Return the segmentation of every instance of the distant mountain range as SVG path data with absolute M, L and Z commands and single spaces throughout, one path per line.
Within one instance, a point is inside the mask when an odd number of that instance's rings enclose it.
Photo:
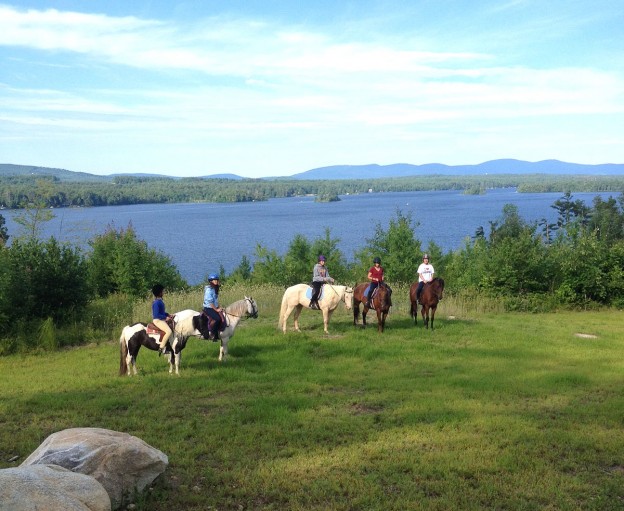
M 401 163 L 388 165 L 339 165 L 317 168 L 293 175 L 290 179 L 367 179 L 389 177 L 399 177 L 433 175 L 476 175 L 499 174 L 534 174 L 579 175 L 624 175 L 624 164 L 609 164 L 589 165 L 563 162 L 558 160 L 547 160 L 536 162 L 530 162 L 512 159 L 498 159 L 475 165 L 460 165 L 452 166 L 436 163 L 417 165 Z
M 436 163 L 417 165 L 402 163 L 387 165 L 370 164 L 366 165 L 337 165 L 317 168 L 288 176 L 262 178 L 266 180 L 286 180 L 290 179 L 303 180 L 368 179 L 398 177 L 442 175 L 454 176 L 467 175 L 507 174 L 591 175 L 624 175 L 624 164 L 607 164 L 589 165 L 564 162 L 557 160 L 548 160 L 533 162 L 511 159 L 498 159 L 475 165 L 457 165 L 453 166 Z M 103 176 L 54 168 L 11 164 L 0 164 L 0 176 L 19 175 L 52 175 L 63 181 L 77 181 L 100 182 L 110 181 L 117 176 L 151 177 L 172 178 L 161 174 L 134 173 L 130 174 L 112 174 Z M 226 173 L 200 176 L 205 179 L 225 179 L 240 180 L 245 178 L 237 175 Z

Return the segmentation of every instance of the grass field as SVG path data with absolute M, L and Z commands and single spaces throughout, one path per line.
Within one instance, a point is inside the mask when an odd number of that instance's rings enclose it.
M 448 296 L 439 307 L 435 331 L 426 331 L 409 318 L 406 290 L 397 289 L 385 334 L 378 335 L 374 318 L 367 330 L 353 328 L 351 313 L 341 305 L 330 324 L 330 336 L 324 336 L 319 312 L 303 311 L 301 332 L 284 335 L 276 329 L 281 291 L 261 287 L 252 293 L 259 303 L 260 318 L 244 320 L 230 343 L 230 358 L 224 366 L 217 362 L 218 344 L 192 339 L 183 354 L 180 377 L 169 376 L 166 363 L 153 352 L 140 351 L 138 378 L 118 378 L 119 352 L 117 340 L 40 355 L 18 355 L 0 358 L 4 394 L 0 403 L 0 469 L 18 465 L 51 433 L 70 427 L 101 427 L 133 434 L 169 456 L 169 468 L 147 493 L 134 501 L 139 510 L 480 510 L 595 510 L 624 509 L 624 322 L 619 311 L 514 314 L 486 311 Z M 200 303 L 199 295 L 165 295 L 168 310 L 175 311 Z M 221 301 L 228 304 L 242 297 L 242 291 L 225 289 Z M 149 315 L 147 302 L 136 308 L 137 320 Z

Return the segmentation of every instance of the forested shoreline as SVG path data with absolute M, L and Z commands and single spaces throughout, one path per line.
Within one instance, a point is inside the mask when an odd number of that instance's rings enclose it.
M 390 192 L 458 190 L 468 193 L 486 193 L 489 188 L 516 188 L 519 193 L 540 192 L 611 192 L 618 193 L 624 190 L 624 176 L 535 175 L 499 174 L 494 175 L 452 176 L 433 175 L 377 179 L 317 180 L 262 179 L 174 178 L 118 176 L 107 182 L 77 181 L 62 181 L 54 176 L 0 176 L 0 207 L 11 209 L 21 209 L 34 205 L 50 208 L 198 202 L 245 202 L 297 196 L 314 195 L 325 197 L 373 192 Z
M 363 282 L 374 257 L 381 257 L 389 283 L 408 284 L 414 280 L 424 251 L 429 253 L 437 275 L 445 278 L 447 291 L 451 296 L 494 301 L 508 311 L 542 311 L 566 308 L 624 307 L 624 193 L 604 199 L 597 195 L 590 206 L 566 191 L 550 206 L 557 211 L 557 221 L 550 223 L 545 218 L 529 223 L 521 217 L 515 204 L 504 205 L 500 217 L 477 229 L 460 249 L 445 252 L 432 241 L 426 247 L 416 235 L 417 225 L 410 216 L 398 211 L 387 225 L 376 225 L 364 247 L 348 258 L 338 248 L 338 241 L 328 228 L 314 239 L 295 234 L 283 256 L 259 243 L 254 253 L 242 257 L 239 265 L 229 274 L 220 269 L 223 285 L 268 285 L 284 287 L 309 280 L 311 269 L 320 253 L 326 256 L 332 276 L 343 283 Z M 45 193 L 54 190 L 55 183 L 38 180 L 32 191 L 31 200 L 14 217 L 20 232 L 7 232 L 4 216 L 0 215 L 0 343 L 0 355 L 33 348 L 51 349 L 61 345 L 79 344 L 109 335 L 124 324 L 135 300 L 146 298 L 154 282 L 161 282 L 169 291 L 184 291 L 190 288 L 168 256 L 151 249 L 129 226 L 125 229 L 108 228 L 106 232 L 90 239 L 88 250 L 51 238 L 41 239 L 41 225 L 55 216 L 54 210 L 46 207 Z M 280 184 L 300 188 L 279 188 L 290 193 L 310 193 L 323 187 L 322 182 L 306 189 L 307 182 Z M 497 177 L 487 185 L 511 182 Z

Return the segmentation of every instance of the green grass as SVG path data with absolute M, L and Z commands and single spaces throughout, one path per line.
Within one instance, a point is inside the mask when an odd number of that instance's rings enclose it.
M 160 510 L 261 510 L 447 510 L 451 509 L 576 510 L 624 509 L 624 325 L 619 311 L 567 312 L 544 314 L 501 314 L 448 296 L 439 307 L 434 332 L 412 324 L 403 290 L 394 290 L 395 306 L 388 319 L 386 333 L 378 335 L 373 317 L 367 330 L 353 328 L 351 314 L 341 306 L 330 323 L 330 336 L 323 335 L 321 315 L 311 311 L 302 312 L 302 333 L 283 334 L 276 329 L 281 289 L 259 288 L 250 291 L 260 305 L 260 318 L 244 320 L 231 342 L 229 362 L 219 366 L 217 344 L 193 339 L 183 354 L 180 377 L 169 376 L 164 360 L 143 349 L 138 357 L 139 377 L 118 378 L 119 350 L 116 341 L 49 353 L 0 357 L 0 370 L 5 383 L 0 408 L 0 469 L 20 464 L 50 433 L 70 427 L 103 427 L 136 435 L 168 455 L 170 465 L 164 476 L 137 503 L 139 509 Z M 199 306 L 200 291 L 190 295 L 166 295 L 168 311 Z M 222 301 L 227 304 L 243 297 L 240 290 L 224 290 Z M 148 303 L 137 305 L 136 320 L 149 315 Z M 597 336 L 593 338 L 577 337 L 579 333 Z

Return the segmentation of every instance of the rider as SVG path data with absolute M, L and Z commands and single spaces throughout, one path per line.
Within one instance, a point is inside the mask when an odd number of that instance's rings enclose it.
M 369 269 L 367 277 L 371 282 L 368 291 L 366 299 L 365 306 L 370 308 L 371 300 L 372 295 L 374 290 L 384 281 L 384 270 L 381 265 L 381 261 L 380 257 L 375 257 L 373 260 L 373 266 Z
M 222 309 L 219 305 L 218 301 L 219 287 L 219 275 L 215 273 L 211 273 L 208 277 L 208 285 L 204 287 L 203 309 L 204 313 L 212 319 L 214 320 L 213 329 L 209 331 L 209 339 L 215 341 L 219 340 L 219 332 L 222 321 L 220 313 Z
M 163 300 L 164 286 L 160 284 L 155 284 L 152 289 L 152 292 L 154 296 L 154 300 L 152 304 L 152 321 L 155 326 L 164 332 L 159 347 L 159 355 L 165 352 L 165 348 L 172 333 L 172 331 L 166 321 L 172 316 L 166 312 L 166 308 Z
M 435 272 L 433 266 L 429 262 L 429 256 L 426 252 L 423 256 L 423 263 L 420 264 L 417 270 L 418 276 L 418 286 L 416 295 L 417 301 L 420 301 L 420 297 L 424 284 L 432 281 Z
M 319 297 L 322 285 L 326 282 L 335 282 L 333 278 L 329 274 L 328 270 L 325 265 L 326 263 L 326 259 L 324 255 L 319 255 L 318 259 L 318 263 L 314 265 L 312 283 L 313 291 L 309 306 L 310 308 L 318 310 L 320 308 L 318 302 Z

